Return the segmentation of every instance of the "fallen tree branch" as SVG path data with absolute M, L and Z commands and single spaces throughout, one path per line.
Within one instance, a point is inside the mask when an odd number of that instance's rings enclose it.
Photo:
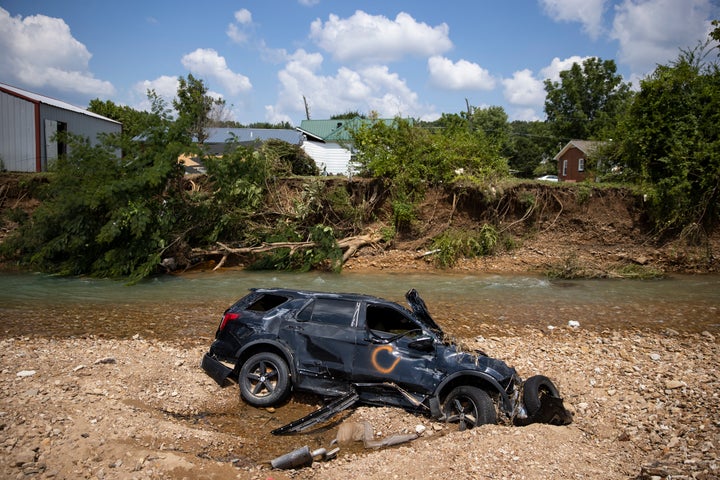
M 301 242 L 272 242 L 250 247 L 232 247 L 217 241 L 217 245 L 222 248 L 209 250 L 201 249 L 193 249 L 193 255 L 222 256 L 222 258 L 214 270 L 221 268 L 225 263 L 230 255 L 257 254 L 285 248 L 289 248 L 292 254 L 299 249 L 316 247 L 318 243 L 310 241 L 305 241 Z M 379 234 L 371 234 L 348 237 L 337 241 L 337 244 L 344 252 L 342 259 L 343 264 L 361 248 L 365 246 L 378 243 L 382 238 Z

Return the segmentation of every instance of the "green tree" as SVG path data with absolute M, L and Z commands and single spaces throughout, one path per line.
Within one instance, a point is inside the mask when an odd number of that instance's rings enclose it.
M 676 232 L 689 227 L 711 230 L 717 223 L 720 210 L 720 119 L 720 69 L 716 63 L 706 63 L 708 43 L 680 53 L 677 60 L 669 65 L 658 66 L 653 73 L 641 82 L 641 89 L 634 101 L 622 126 L 616 156 L 625 159 L 627 166 L 636 172 L 647 191 L 651 214 L 659 232 Z
M 509 141 L 503 153 L 508 159 L 509 166 L 518 177 L 529 178 L 540 175 L 557 173 L 557 164 L 552 158 L 562 147 L 551 133 L 549 125 L 545 122 L 535 121 L 514 121 L 509 124 L 510 132 Z
M 88 111 L 104 116 L 122 123 L 123 134 L 131 138 L 135 137 L 148 128 L 156 119 L 152 112 L 139 111 L 124 105 L 118 105 L 109 100 L 103 101 L 97 98 L 89 101 Z
M 17 232 L 3 243 L 2 255 L 17 258 L 25 264 L 43 271 L 71 275 L 86 274 L 104 277 L 130 277 L 139 279 L 155 271 L 164 256 L 173 248 L 180 237 L 178 225 L 183 221 L 182 202 L 176 195 L 183 191 L 178 183 L 183 173 L 177 162 L 178 154 L 185 149 L 187 138 L 168 118 L 163 103 L 154 96 L 153 111 L 155 121 L 143 133 L 143 144 L 110 136 L 94 147 L 85 139 L 69 134 L 65 140 L 70 146 L 70 155 L 61 157 L 52 165 L 50 181 L 40 193 L 43 201 L 29 220 L 21 224 Z M 118 147 L 126 153 L 122 158 L 117 158 Z
M 619 115 L 623 111 L 632 95 L 628 84 L 622 82 L 622 77 L 616 73 L 615 61 L 593 57 L 585 60 L 582 64 L 574 63 L 571 68 L 560 73 L 560 82 L 545 81 L 546 98 L 545 107 L 548 122 L 551 126 L 554 135 L 566 142 L 572 139 L 601 139 L 609 129 L 613 128 Z
M 201 79 L 197 79 L 190 73 L 186 79 L 180 76 L 177 97 L 172 103 L 178 115 L 177 119 L 177 123 L 183 127 L 201 146 L 208 137 L 207 130 L 211 123 L 210 115 L 214 111 L 218 111 L 218 107 L 223 106 L 225 102 L 221 99 L 215 99 L 207 94 L 207 88 Z

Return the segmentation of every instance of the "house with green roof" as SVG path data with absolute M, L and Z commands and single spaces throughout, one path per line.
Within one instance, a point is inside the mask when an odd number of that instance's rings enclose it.
M 314 159 L 321 172 L 331 175 L 343 175 L 352 176 L 357 170 L 357 166 L 353 164 L 352 140 L 350 132 L 364 124 L 369 124 L 373 122 L 385 122 L 389 124 L 393 123 L 394 119 L 381 119 L 375 120 L 357 117 L 350 119 L 302 120 L 300 127 L 295 128 L 303 134 L 303 142 L 301 146 L 308 155 Z

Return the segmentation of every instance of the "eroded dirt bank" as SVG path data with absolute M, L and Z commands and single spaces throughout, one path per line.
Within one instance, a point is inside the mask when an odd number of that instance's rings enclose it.
M 526 427 L 495 425 L 464 431 L 395 409 L 360 407 L 342 421 L 369 421 L 379 437 L 422 430 L 420 438 L 409 444 L 380 450 L 342 449 L 337 459 L 297 471 L 270 470 L 264 461 L 301 446 L 326 447 L 337 430 L 337 423 L 322 432 L 283 438 L 284 445 L 276 451 L 259 450 L 258 445 L 273 445 L 269 430 L 287 422 L 282 407 L 272 411 L 251 409 L 240 402 L 235 388 L 220 389 L 199 368 L 199 360 L 207 345 L 198 341 L 169 343 L 139 338 L 118 341 L 91 337 L 60 339 L 16 337 L 0 339 L 0 478 L 138 478 L 276 479 L 409 478 L 441 479 L 452 478 L 591 478 L 596 479 L 661 478 L 719 478 L 720 470 L 716 449 L 720 446 L 719 341 L 712 333 L 686 334 L 673 331 L 592 331 L 563 327 L 552 330 L 512 329 L 503 337 L 482 337 L 482 331 L 464 341 L 512 364 L 523 377 L 542 372 L 555 380 L 575 418 L 574 424 L 564 427 L 537 425 Z M 267 427 L 259 430 L 242 429 L 248 418 L 260 415 Z

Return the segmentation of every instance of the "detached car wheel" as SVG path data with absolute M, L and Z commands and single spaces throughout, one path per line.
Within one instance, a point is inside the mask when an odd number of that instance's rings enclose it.
M 249 404 L 256 407 L 266 407 L 275 405 L 281 402 L 290 392 L 289 370 L 287 364 L 279 355 L 268 352 L 262 352 L 252 356 L 243 364 L 238 378 L 241 397 Z
M 543 397 L 547 395 L 556 398 L 560 397 L 558 389 L 548 377 L 541 375 L 535 375 L 526 380 L 523 387 L 523 401 L 529 418 L 531 418 L 537 415 L 541 408 Z
M 452 390 L 446 398 L 443 408 L 443 412 L 448 422 L 458 422 L 460 430 L 486 424 L 493 424 L 497 423 L 497 415 L 494 403 L 488 393 L 479 388 L 471 386 L 460 386 Z

